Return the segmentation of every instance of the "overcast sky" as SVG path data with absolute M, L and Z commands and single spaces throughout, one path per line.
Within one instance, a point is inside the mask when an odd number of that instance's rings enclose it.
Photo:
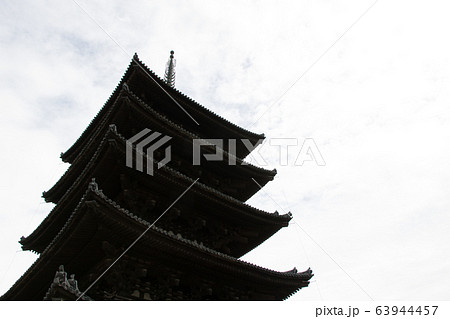
M 4 293 L 35 260 L 36 255 L 21 251 L 18 239 L 32 232 L 54 206 L 42 202 L 41 194 L 55 183 L 69 166 L 60 161 L 59 154 L 69 148 L 99 110 L 117 85 L 135 52 L 156 73 L 162 76 L 170 50 L 174 49 L 177 62 L 176 88 L 206 107 L 244 128 L 267 135 L 268 141 L 259 150 L 270 168 L 278 169 L 278 176 L 248 202 L 267 211 L 291 211 L 298 226 L 292 223 L 242 259 L 283 272 L 297 266 L 299 272 L 311 267 L 315 274 L 309 287 L 296 294 L 290 300 L 443 300 L 448 299 L 450 291 L 450 148 L 450 85 L 449 5 L 444 1 L 154 1 L 76 1 L 2 1 L 0 13 L 0 162 L 1 209 L 0 220 L 0 294 Z M 313 139 L 327 165 L 321 167 L 311 160 L 298 167 L 294 162 L 306 137 Z M 299 143 L 288 148 L 288 165 L 282 165 L 277 147 L 271 146 L 269 139 L 288 138 Z

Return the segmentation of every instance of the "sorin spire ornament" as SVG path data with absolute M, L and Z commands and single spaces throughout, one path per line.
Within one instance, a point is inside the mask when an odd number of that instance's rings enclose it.
M 174 87 L 175 85 L 175 71 L 176 61 L 174 58 L 174 50 L 170 51 L 170 57 L 166 65 L 165 76 L 165 81 L 169 86 Z

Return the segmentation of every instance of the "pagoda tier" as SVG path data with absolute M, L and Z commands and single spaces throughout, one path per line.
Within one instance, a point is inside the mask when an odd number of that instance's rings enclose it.
M 172 138 L 170 141 L 172 158 L 168 165 L 186 175 L 200 177 L 201 182 L 237 199 L 243 201 L 247 200 L 263 186 L 274 178 L 276 171 L 269 171 L 244 162 L 240 159 L 235 160 L 236 165 L 229 165 L 231 155 L 224 151 L 224 161 L 207 161 L 202 157 L 201 165 L 193 165 L 193 140 L 201 138 L 182 128 L 157 112 L 140 99 L 124 84 L 107 111 L 103 116 L 101 121 L 91 133 L 89 139 L 72 163 L 78 167 L 78 171 L 73 169 L 71 175 L 66 175 L 61 179 L 48 191 L 44 193 L 45 200 L 57 203 L 67 190 L 96 151 L 101 138 L 108 129 L 109 125 L 116 124 L 120 129 L 121 134 L 128 139 L 145 128 L 149 128 Z M 202 154 L 209 153 L 215 153 L 215 148 L 202 146 Z
M 155 226 L 148 228 L 151 224 L 119 206 L 99 190 L 96 183 L 91 183 L 65 224 L 35 262 L 1 299 L 6 300 L 41 300 L 54 291 L 54 287 L 49 290 L 50 283 L 54 282 L 55 272 L 60 265 L 64 265 L 66 270 L 76 275 L 79 289 L 83 291 L 121 255 L 135 239 L 145 233 L 135 244 L 86 294 L 94 300 L 283 300 L 301 288 L 308 286 L 312 274 L 310 270 L 300 273 L 295 270 L 284 272 L 277 272 L 253 265 L 213 250 Z M 67 299 L 71 294 L 65 294 Z
M 90 180 L 94 178 L 108 197 L 141 218 L 150 222 L 154 221 L 169 206 L 175 197 L 195 181 L 168 166 L 154 171 L 153 177 L 125 166 L 126 139 L 116 132 L 116 126 L 110 126 L 93 155 L 88 162 L 76 161 L 61 178 L 72 180 L 71 185 L 51 212 L 30 236 L 20 239 L 24 249 L 42 252 L 66 222 Z M 260 244 L 280 229 L 288 225 L 291 218 L 288 214 L 284 215 L 272 214 L 259 210 L 201 183 L 197 182 L 189 191 L 189 196 L 183 197 L 158 223 L 162 228 L 197 242 L 201 242 L 206 246 L 234 257 L 240 257 Z M 72 174 L 77 178 L 68 179 Z M 143 163 L 147 163 L 145 154 Z
M 254 146 L 259 140 L 264 139 L 264 134 L 256 134 L 237 126 L 212 112 L 186 96 L 176 89 L 168 85 L 156 75 L 144 64 L 135 55 L 117 87 L 103 107 L 76 142 L 61 156 L 63 161 L 72 163 L 76 157 L 90 140 L 92 136 L 116 100 L 124 83 L 126 83 L 133 92 L 146 104 L 178 125 L 198 136 L 205 138 L 226 139 L 236 139 L 236 156 L 239 158 L 245 158 L 250 152 L 241 139 L 248 139 Z M 223 148 L 228 152 L 228 144 L 225 143 Z

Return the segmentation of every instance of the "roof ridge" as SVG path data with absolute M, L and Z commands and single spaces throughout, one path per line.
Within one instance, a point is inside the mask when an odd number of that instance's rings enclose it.
M 118 137 L 121 142 L 126 143 L 126 139 L 118 132 L 116 127 L 113 123 L 105 133 L 98 147 L 93 155 L 87 163 L 82 171 L 60 199 L 57 204 L 44 219 L 39 225 L 28 237 L 24 237 L 20 242 L 22 245 L 27 242 L 27 238 L 38 232 L 49 219 L 53 212 L 59 208 L 62 202 L 66 201 L 72 190 L 83 181 L 82 177 L 84 176 L 91 165 L 98 157 L 104 146 L 108 141 L 108 138 L 112 133 L 113 137 Z M 290 220 L 292 217 L 288 214 L 278 215 L 274 213 L 270 213 L 254 207 L 231 196 L 221 192 L 211 187 L 197 181 L 196 185 L 205 189 L 210 193 L 215 194 L 215 195 L 229 200 L 240 206 L 251 210 L 256 213 L 275 220 Z M 193 179 L 173 169 L 166 166 L 160 168 L 169 172 L 173 176 L 178 176 L 192 183 Z M 74 168 L 72 164 L 66 171 L 61 178 L 69 174 L 69 172 Z M 175 180 L 171 180 L 175 183 L 180 184 Z M 147 154 L 143 154 L 145 158 Z
M 233 197 L 222 192 L 212 187 L 197 181 L 196 185 L 205 189 L 210 192 L 215 194 L 221 197 L 223 197 L 237 204 L 251 209 L 258 212 L 258 213 L 262 213 L 271 217 L 276 217 L 282 219 L 286 219 L 290 220 L 293 217 L 289 214 L 283 214 L 281 215 L 276 211 L 272 213 L 267 212 L 252 206 Z M 160 170 L 166 170 L 172 175 L 176 175 L 181 177 L 185 179 L 191 183 L 195 181 L 194 179 L 176 170 L 165 165 L 160 168 Z M 119 133 L 116 131 L 112 131 L 112 134 L 116 135 L 125 144 L 127 140 Z M 143 157 L 147 157 L 147 155 L 142 153 Z M 132 145 L 133 149 L 136 146 Z
M 164 85 L 164 89 L 171 90 L 175 93 L 179 95 L 183 98 L 193 103 L 201 109 L 207 112 L 208 115 L 212 115 L 222 120 L 229 125 L 236 129 L 241 130 L 246 133 L 252 135 L 261 137 L 265 137 L 265 135 L 252 132 L 244 128 L 233 123 L 209 109 L 203 106 L 199 103 L 190 97 L 186 95 L 174 87 L 170 87 L 143 62 L 138 57 L 136 52 L 132 60 L 140 64 L 145 70 L 147 72 L 155 79 L 153 80 L 159 81 L 159 85 Z M 206 116 L 209 117 L 211 116 Z
M 151 230 L 156 231 L 177 241 L 180 241 L 184 243 L 197 248 L 206 252 L 219 256 L 223 258 L 256 268 L 262 270 L 271 272 L 276 274 L 281 275 L 288 277 L 299 277 L 304 275 L 310 272 L 310 269 L 304 272 L 299 273 L 297 272 L 287 271 L 283 272 L 277 271 L 263 267 L 257 265 L 220 252 L 210 248 L 201 244 L 196 243 L 193 241 L 179 236 L 170 231 L 167 231 L 154 225 L 154 223 L 151 223 L 135 215 L 128 210 L 122 207 L 114 201 L 106 196 L 98 187 L 98 184 L 96 189 L 92 188 L 89 189 L 99 196 L 105 201 L 121 212 L 138 222 L 146 226 Z

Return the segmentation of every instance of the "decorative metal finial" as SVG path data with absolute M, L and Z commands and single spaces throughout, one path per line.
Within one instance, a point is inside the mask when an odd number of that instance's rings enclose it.
M 170 57 L 166 65 L 165 77 L 165 81 L 169 86 L 174 87 L 175 85 L 175 71 L 176 61 L 174 58 L 174 50 L 170 51 Z

